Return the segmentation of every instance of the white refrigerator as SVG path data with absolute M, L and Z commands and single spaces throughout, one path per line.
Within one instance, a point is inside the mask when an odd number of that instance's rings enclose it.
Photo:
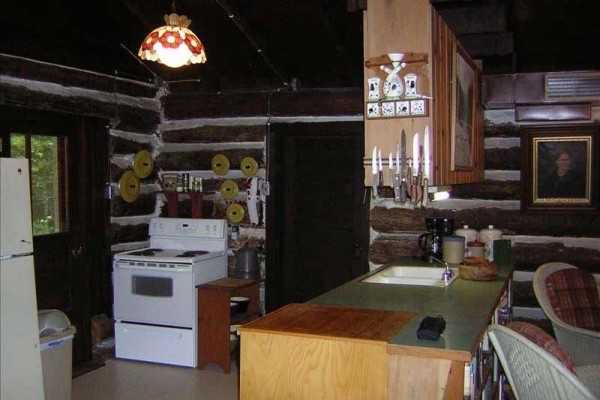
M 33 258 L 32 229 L 28 160 L 24 159 L 0 158 L 0 335 L 0 398 L 8 400 L 44 400 L 44 391 L 40 348 L 38 319 Z

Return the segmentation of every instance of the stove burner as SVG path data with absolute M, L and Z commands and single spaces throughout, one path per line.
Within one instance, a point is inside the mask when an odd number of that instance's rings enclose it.
M 176 256 L 177 257 L 191 257 L 199 255 L 203 255 L 208 253 L 208 251 L 198 250 L 194 250 L 190 251 L 186 251 Z
M 130 253 L 128 253 L 132 255 L 149 256 L 153 256 L 158 254 L 156 253 L 159 253 L 163 251 L 162 249 L 154 248 L 151 248 L 147 249 L 136 251 Z

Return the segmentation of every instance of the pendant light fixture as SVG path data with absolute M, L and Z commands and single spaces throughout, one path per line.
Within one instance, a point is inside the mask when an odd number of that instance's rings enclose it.
M 155 29 L 147 35 L 140 47 L 138 55 L 141 59 L 158 62 L 173 68 L 178 68 L 185 65 L 203 63 L 207 60 L 203 45 L 199 38 L 188 28 L 192 22 L 184 15 L 180 15 L 173 13 L 169 15 L 164 15 L 165 25 Z

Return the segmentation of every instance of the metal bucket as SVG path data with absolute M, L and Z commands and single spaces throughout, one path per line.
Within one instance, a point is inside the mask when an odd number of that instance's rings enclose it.
M 232 277 L 242 279 L 260 279 L 261 277 L 260 273 L 259 250 L 255 248 L 247 247 L 239 249 L 236 253 L 236 259 L 235 266 L 232 273 Z

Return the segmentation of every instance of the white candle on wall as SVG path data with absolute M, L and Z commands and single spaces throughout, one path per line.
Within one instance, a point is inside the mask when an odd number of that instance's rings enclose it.
M 431 164 L 430 155 L 429 130 L 428 126 L 425 127 L 424 136 L 424 146 L 423 144 L 424 150 L 424 172 L 423 170 L 424 178 L 430 179 L 430 162 Z
M 419 171 L 419 157 L 420 159 L 419 148 L 420 144 L 419 139 L 419 134 L 418 132 L 414 134 L 413 141 L 413 174 L 414 176 L 418 175 Z

